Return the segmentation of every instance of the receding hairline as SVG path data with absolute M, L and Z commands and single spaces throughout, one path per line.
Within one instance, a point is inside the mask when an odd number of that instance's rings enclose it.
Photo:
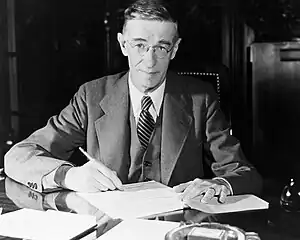
M 177 13 L 173 5 L 164 0 L 135 0 L 129 7 L 125 9 L 124 14 L 124 22 L 122 30 L 124 34 L 127 24 L 127 22 L 131 20 L 143 20 L 150 21 L 167 22 L 174 23 L 175 29 L 175 35 L 178 40 L 179 36 L 179 35 L 177 19 Z
M 125 20 L 123 25 L 122 32 L 123 34 L 126 33 L 126 27 L 128 22 L 130 21 L 139 20 L 151 21 L 155 22 L 153 21 L 162 22 L 166 22 L 174 24 L 175 32 L 173 39 L 173 40 L 177 41 L 178 37 L 179 39 L 178 27 L 178 23 L 170 20 L 166 20 L 159 18 L 150 18 L 150 19 L 139 15 L 134 18 L 129 19 Z

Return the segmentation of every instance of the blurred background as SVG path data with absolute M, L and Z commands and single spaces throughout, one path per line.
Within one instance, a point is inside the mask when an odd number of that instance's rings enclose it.
M 226 104 L 230 105 L 230 118 L 233 134 L 241 141 L 243 149 L 247 157 L 258 169 L 266 179 L 272 178 L 284 183 L 291 175 L 299 175 L 300 112 L 299 105 L 300 95 L 300 0 L 194 0 L 176 1 L 172 0 L 172 4 L 179 20 L 179 32 L 182 40 L 178 54 L 169 67 L 175 71 L 219 73 L 222 86 L 226 91 Z M 81 84 L 108 74 L 112 74 L 127 69 L 127 60 L 121 54 L 116 37 L 123 24 L 123 11 L 130 1 L 126 0 L 28 0 L 24 1 L 8 0 L 0 0 L 0 151 L 1 157 L 0 166 L 3 165 L 3 156 L 13 143 L 25 138 L 35 130 L 45 125 L 48 118 L 57 113 L 65 106 Z

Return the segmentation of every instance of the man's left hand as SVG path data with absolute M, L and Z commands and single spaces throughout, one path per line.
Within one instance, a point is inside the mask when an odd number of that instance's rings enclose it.
M 218 201 L 221 203 L 225 202 L 227 196 L 230 195 L 230 189 L 224 184 L 221 181 L 217 180 L 204 180 L 197 178 L 195 180 L 175 186 L 173 188 L 176 192 L 181 193 L 182 191 L 182 193 L 181 197 L 183 201 L 188 201 L 186 200 L 192 199 L 196 197 L 200 197 L 200 201 L 204 203 L 206 203 L 214 197 L 218 197 Z

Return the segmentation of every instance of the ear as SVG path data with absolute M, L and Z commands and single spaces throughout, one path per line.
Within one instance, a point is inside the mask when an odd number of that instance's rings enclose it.
M 122 33 L 118 33 L 117 36 L 118 41 L 122 52 L 124 56 L 128 56 L 127 49 L 125 43 L 124 35 Z
M 179 47 L 180 41 L 181 43 L 181 38 L 178 38 L 175 44 L 174 45 L 173 49 L 172 50 L 171 56 L 171 60 L 175 58 L 177 51 Z

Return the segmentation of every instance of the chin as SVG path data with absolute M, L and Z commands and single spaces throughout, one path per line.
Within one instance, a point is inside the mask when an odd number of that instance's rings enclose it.
M 154 82 L 156 83 L 150 82 L 152 83 L 142 85 L 142 87 L 145 93 L 146 92 L 150 92 L 157 88 L 157 86 L 161 83 Z

